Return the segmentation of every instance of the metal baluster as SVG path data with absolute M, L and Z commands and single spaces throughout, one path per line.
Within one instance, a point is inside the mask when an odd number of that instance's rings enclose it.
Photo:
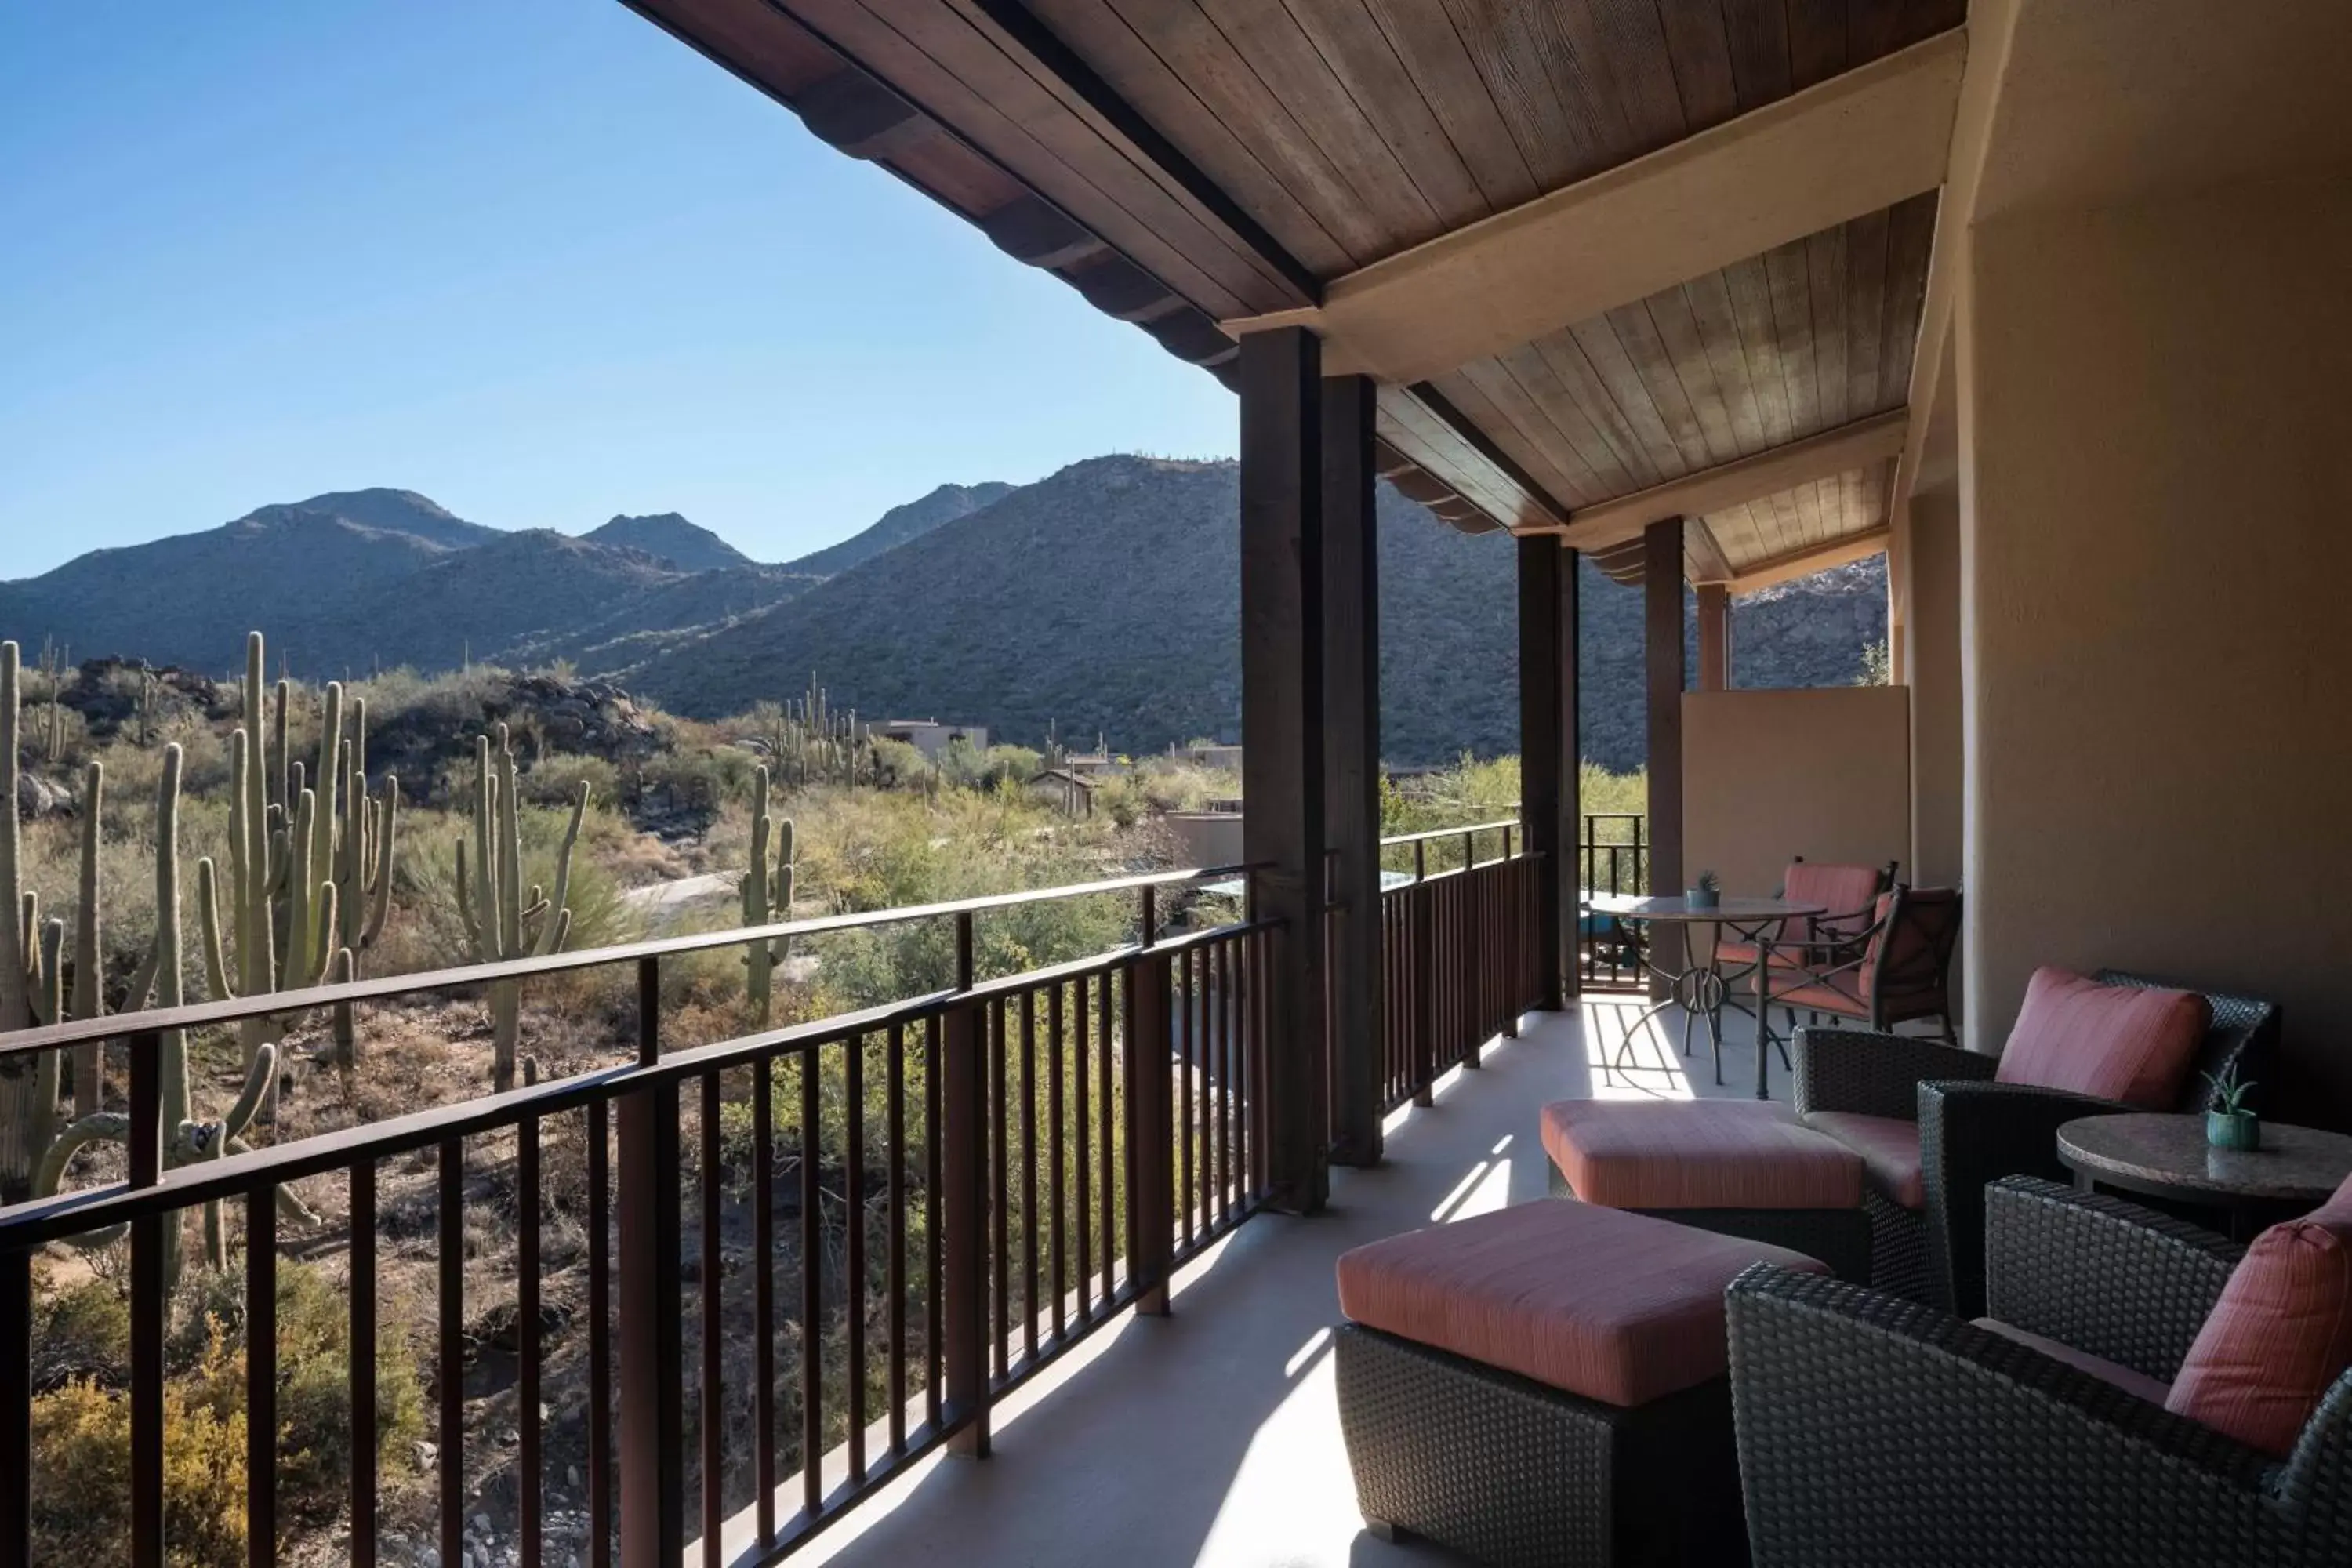
M 517 1326 L 520 1355 L 517 1389 L 518 1440 L 518 1515 L 522 1568 L 541 1568 L 543 1552 L 543 1467 L 541 1417 L 541 1124 L 537 1115 L 528 1115 L 517 1124 L 518 1276 Z
M 276 1187 L 262 1182 L 247 1194 L 247 1354 L 246 1358 L 247 1556 L 248 1568 L 274 1568 L 277 1560 L 278 1503 L 277 1496 L 278 1373 L 276 1261 Z
M 778 1482 L 776 1449 L 774 1236 L 773 1058 L 761 1056 L 752 1065 L 752 1137 L 754 1337 L 755 1518 L 759 1540 L 764 1547 L 775 1543 L 775 1492 Z
M 353 1568 L 374 1568 L 377 1553 L 378 1440 L 376 1373 L 377 1346 L 376 1205 L 375 1167 L 373 1159 L 363 1159 L 349 1168 L 349 1353 L 347 1364 L 351 1414 L 351 1453 L 349 1480 L 351 1517 L 350 1552 Z

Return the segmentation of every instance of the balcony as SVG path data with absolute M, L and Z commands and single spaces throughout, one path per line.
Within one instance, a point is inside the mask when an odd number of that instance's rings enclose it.
M 1636 996 L 1588 994 L 1574 1014 L 1527 1014 L 1516 1037 L 1487 1041 L 1477 1069 L 1453 1068 L 1435 1083 L 1433 1107 L 1391 1112 L 1381 1168 L 1334 1172 L 1329 1208 L 1310 1219 L 1265 1215 L 1220 1242 L 1175 1274 L 1169 1318 L 1121 1321 L 997 1408 L 993 1458 L 980 1467 L 935 1457 L 806 1552 L 806 1562 L 854 1565 L 968 1562 L 1079 1568 L 1113 1562 L 1351 1568 L 1444 1560 L 1426 1546 L 1392 1546 L 1364 1531 L 1342 1447 L 1328 1352 L 1338 1312 L 1331 1266 L 1338 1254 L 1365 1241 L 1547 1194 L 1548 1165 L 1535 1135 L 1535 1107 L 1561 1096 L 1718 1096 L 1745 1094 L 1753 1068 L 1744 1027 L 1729 1025 L 1724 1088 L 1716 1088 L 1701 1057 L 1680 1058 L 1678 1028 L 1636 1037 L 1630 1070 L 1602 1071 L 1643 1004 Z M 1776 1099 L 1788 1092 L 1776 1063 Z

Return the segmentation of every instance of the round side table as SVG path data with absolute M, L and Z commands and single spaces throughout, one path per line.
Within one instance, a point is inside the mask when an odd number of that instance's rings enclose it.
M 2322 1204 L 2352 1174 L 2352 1137 L 2304 1127 L 2263 1122 L 2262 1149 L 2247 1152 L 2215 1149 L 2207 1142 L 2202 1114 L 2120 1113 L 2084 1117 L 2061 1125 L 2056 1135 L 2057 1153 L 2084 1191 L 2105 1189 L 2221 1211 L 2232 1239 L 2246 1240 L 2268 1225 L 2308 1212 Z

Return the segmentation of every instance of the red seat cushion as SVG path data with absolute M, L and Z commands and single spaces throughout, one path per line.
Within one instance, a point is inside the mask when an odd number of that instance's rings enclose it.
M 1548 1200 L 1522 1205 L 1360 1247 L 1338 1259 L 1337 1279 L 1341 1310 L 1350 1321 L 1611 1405 L 1633 1406 L 1725 1374 L 1727 1364 L 1724 1294 L 1730 1280 L 1758 1260 L 1816 1274 L 1823 1265 L 1782 1248 L 1571 1201 Z
M 2202 995 L 2178 990 L 2105 985 L 2061 969 L 2046 966 L 2035 972 L 1997 1068 L 1998 1081 L 2073 1091 L 2154 1110 L 2170 1110 L 2179 1100 L 2184 1080 L 2210 1024 L 2210 1006 Z
M 1790 902 L 1822 905 L 1827 913 L 1812 918 L 1814 934 L 1823 941 L 1857 933 L 1871 924 L 1873 905 L 1880 890 L 1881 868 L 1874 866 L 1799 862 L 1790 865 L 1784 879 L 1785 897 Z M 1800 931 L 1788 932 L 1794 937 L 1807 934 Z
M 1802 1125 L 1785 1106 L 1756 1100 L 1659 1101 L 1569 1100 L 1545 1105 L 1539 1118 L 1543 1145 L 1572 1190 L 1587 1203 L 1615 1208 L 1848 1208 L 1863 1202 L 1863 1160 L 1832 1137 Z
M 1973 1319 L 1973 1325 L 2030 1347 L 2084 1372 L 2153 1405 L 2165 1405 L 2173 1386 L 2133 1369 L 2074 1348 L 2060 1342 L 1987 1318 Z
M 2258 1237 L 2237 1266 L 2189 1352 L 2166 1403 L 2167 1408 L 2228 1434 L 2252 1447 L 2281 1457 L 2288 1453 L 2320 1399 L 2352 1363 L 2352 1179 L 2320 1209 L 2300 1219 L 2272 1226 Z
M 1821 1111 L 1808 1114 L 1804 1123 L 1834 1138 L 1862 1157 L 1869 1184 L 1893 1202 L 1914 1212 L 1925 1208 L 1919 1127 L 1916 1121 L 1850 1112 Z

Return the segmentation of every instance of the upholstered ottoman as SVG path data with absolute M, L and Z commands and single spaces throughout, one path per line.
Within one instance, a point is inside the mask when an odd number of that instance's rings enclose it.
M 1418 1534 L 1499 1568 L 1601 1568 L 1622 1563 L 1744 1563 L 1746 1541 L 1727 1384 L 1724 1293 L 1730 1280 L 1757 1260 L 1821 1273 L 1816 1260 L 1760 1243 L 1576 1202 L 1548 1199 L 1391 1238 L 1349 1251 L 1337 1264 L 1342 1324 L 1335 1353 L 1340 1415 L 1361 1512 L 1377 1534 Z
M 1865 1161 L 1839 1140 L 1800 1122 L 1786 1106 L 1759 1100 L 1568 1100 L 1549 1103 L 1540 1110 L 1540 1138 L 1552 1163 L 1554 1190 L 1604 1207 L 1657 1215 L 1685 1225 L 1784 1247 L 1820 1259 L 1841 1279 L 1871 1283 L 1873 1222 L 1865 1207 Z

